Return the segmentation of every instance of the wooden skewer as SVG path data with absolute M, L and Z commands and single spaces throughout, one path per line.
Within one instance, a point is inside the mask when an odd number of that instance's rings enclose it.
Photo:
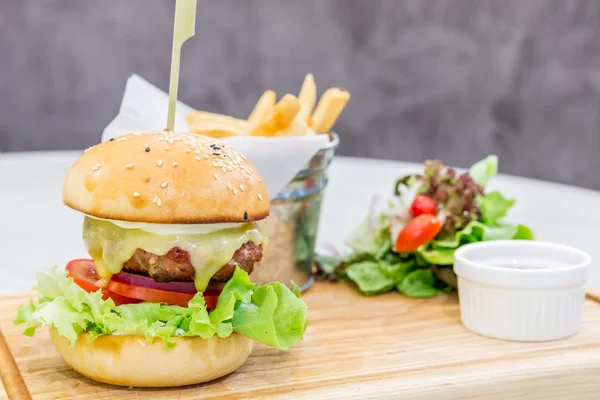
M 587 291 L 586 294 L 586 298 L 595 302 L 600 303 L 600 293 L 595 292 L 591 291 Z
M 1 330 L 0 331 L 0 377 L 4 386 L 4 388 L 10 400 L 32 400 L 31 396 L 24 381 Z

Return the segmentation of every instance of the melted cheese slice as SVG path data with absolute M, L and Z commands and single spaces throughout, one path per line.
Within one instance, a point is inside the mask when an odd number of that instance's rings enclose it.
M 176 246 L 189 253 L 190 262 L 195 270 L 195 285 L 198 291 L 204 291 L 213 275 L 232 258 L 236 250 L 246 243 L 251 241 L 256 245 L 263 243 L 263 236 L 255 224 L 237 224 L 237 226 L 206 233 L 181 233 L 159 234 L 140 229 L 127 229 L 106 220 L 100 220 L 86 216 L 84 220 L 83 235 L 85 246 L 95 262 L 98 274 L 103 278 L 107 278 L 121 271 L 124 263 L 130 259 L 138 248 L 160 256 L 164 255 Z

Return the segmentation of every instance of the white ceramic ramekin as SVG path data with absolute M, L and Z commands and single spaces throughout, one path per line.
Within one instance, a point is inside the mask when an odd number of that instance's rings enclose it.
M 458 249 L 454 256 L 454 270 L 457 275 L 461 317 L 464 326 L 475 333 L 494 338 L 518 341 L 541 341 L 561 339 L 577 333 L 580 327 L 582 309 L 585 298 L 585 283 L 589 275 L 590 256 L 584 252 L 569 246 L 537 241 L 489 241 L 469 244 Z

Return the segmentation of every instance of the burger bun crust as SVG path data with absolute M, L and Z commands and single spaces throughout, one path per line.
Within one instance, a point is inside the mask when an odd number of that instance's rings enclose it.
M 216 139 L 192 134 L 180 134 L 169 132 L 128 133 L 89 149 L 77 159 L 68 172 L 63 187 L 63 200 L 66 205 L 94 217 L 134 222 L 177 224 L 241 223 L 265 219 L 269 214 L 269 197 L 265 186 L 255 169 L 242 155 Z
M 203 383 L 222 377 L 235 371 L 246 361 L 252 350 L 253 340 L 234 332 L 229 338 L 213 337 L 209 339 L 203 339 L 199 337 L 175 337 L 176 344 L 174 348 L 165 349 L 162 340 L 156 338 L 152 343 L 140 336 L 117 336 L 109 335 L 101 336 L 88 343 L 89 334 L 80 334 L 75 346 L 71 347 L 67 338 L 60 336 L 53 326 L 50 330 L 51 339 L 61 357 L 71 368 L 90 379 L 114 385 L 132 387 L 175 387 Z

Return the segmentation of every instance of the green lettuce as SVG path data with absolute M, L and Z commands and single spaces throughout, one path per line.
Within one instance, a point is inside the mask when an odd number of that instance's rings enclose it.
M 430 269 L 418 269 L 411 272 L 403 279 L 401 283 L 397 285 L 397 290 L 401 293 L 412 298 L 424 298 L 433 297 L 442 291 L 436 287 L 436 279 L 433 273 Z
M 392 246 L 389 231 L 389 222 L 385 215 L 380 215 L 377 227 L 372 228 L 368 218 L 355 228 L 346 241 L 346 245 L 352 249 L 355 253 L 377 254 L 385 251 Z
M 469 174 L 476 183 L 483 187 L 485 187 L 489 181 L 493 176 L 497 174 L 498 170 L 498 157 L 495 155 L 489 155 L 489 156 L 471 166 L 469 170 Z
M 14 323 L 24 325 L 24 334 L 32 337 L 39 326 L 52 326 L 74 346 L 80 333 L 89 333 L 89 341 L 106 334 L 143 336 L 148 340 L 161 339 L 167 348 L 175 345 L 174 337 L 195 337 L 210 338 L 216 335 L 223 338 L 237 332 L 259 342 L 281 349 L 287 349 L 301 340 L 309 322 L 306 304 L 284 285 L 278 282 L 269 283 L 260 287 L 249 281 L 248 273 L 237 267 L 232 277 L 225 285 L 215 308 L 208 312 L 202 293 L 197 293 L 186 307 L 147 302 L 116 306 L 111 299 L 103 300 L 101 292 L 88 293 L 79 287 L 65 272 L 54 267 L 37 273 L 37 289 L 41 298 L 36 306 L 33 301 L 19 308 Z

